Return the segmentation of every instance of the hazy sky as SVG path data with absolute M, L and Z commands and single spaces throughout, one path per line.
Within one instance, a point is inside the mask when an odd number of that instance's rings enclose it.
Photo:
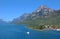
M 45 4 L 47 6 L 54 9 L 60 9 L 60 0 L 0 0 L 0 19 L 2 19 L 6 21 L 13 20 L 11 19 L 16 18 L 20 16 L 25 13 L 29 13 L 33 11 L 41 5 Z

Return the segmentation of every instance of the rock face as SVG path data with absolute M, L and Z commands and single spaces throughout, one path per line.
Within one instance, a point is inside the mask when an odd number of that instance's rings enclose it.
M 49 8 L 45 5 L 42 5 L 39 7 L 34 11 L 30 14 L 24 14 L 21 16 L 13 20 L 12 22 L 21 22 L 29 20 L 33 20 L 42 19 L 46 19 L 51 18 L 56 16 L 60 16 L 60 10 L 56 10 Z
M 35 13 L 36 17 L 37 15 L 40 16 L 42 18 L 52 17 L 50 16 L 54 15 L 54 11 L 56 11 L 52 9 L 47 7 L 48 6 L 43 5 L 41 6 L 36 10 L 32 13 Z

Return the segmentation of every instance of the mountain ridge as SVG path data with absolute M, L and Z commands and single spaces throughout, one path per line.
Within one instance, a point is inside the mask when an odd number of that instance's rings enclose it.
M 0 24 L 9 24 L 7 22 L 2 19 L 0 19 Z
M 60 10 L 57 10 L 46 7 L 48 6 L 43 5 L 39 7 L 34 11 L 30 14 L 25 14 L 19 17 L 12 21 L 13 24 L 14 22 L 20 24 L 20 23 L 24 23 L 25 21 L 25 25 L 27 23 L 28 25 L 29 21 L 32 21 L 33 24 L 34 19 L 36 21 L 37 20 L 41 21 L 39 22 L 40 24 L 40 22 L 43 23 L 41 22 L 42 20 L 45 21 L 49 20 L 47 21 L 55 20 L 57 21 L 57 19 L 60 19 Z M 50 20 L 50 19 L 51 19 L 52 20 Z M 16 20 L 16 21 L 15 22 L 15 20 Z M 56 21 L 54 21 L 54 22 L 55 22 Z M 60 21 L 59 20 L 59 22 L 60 22 Z M 36 23 L 37 22 L 35 22 L 35 23 Z M 45 25 L 45 22 L 44 23 Z M 48 23 L 49 22 L 47 22 L 47 23 Z M 30 24 L 31 24 L 31 23 L 30 22 Z

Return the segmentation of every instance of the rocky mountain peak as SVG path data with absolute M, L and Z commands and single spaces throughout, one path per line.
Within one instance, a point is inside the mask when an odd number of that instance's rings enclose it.
M 42 8 L 49 8 L 45 5 L 41 5 L 40 8 L 44 9 Z
M 51 8 L 49 8 L 45 5 L 40 5 L 42 6 L 39 6 L 36 10 L 29 14 L 30 13 L 26 14 L 26 13 L 16 19 L 13 20 L 13 22 L 19 21 L 17 22 L 21 21 L 20 22 L 28 20 L 31 20 L 42 19 L 50 18 L 60 15 L 60 10 L 55 10 Z
M 42 5 L 38 7 L 34 12 L 38 12 L 42 10 L 43 9 L 47 9 L 49 8 L 45 5 Z

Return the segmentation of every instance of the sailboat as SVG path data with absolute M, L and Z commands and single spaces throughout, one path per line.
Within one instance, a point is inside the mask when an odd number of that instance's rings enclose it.
M 27 34 L 28 36 L 30 32 L 26 32 Z

